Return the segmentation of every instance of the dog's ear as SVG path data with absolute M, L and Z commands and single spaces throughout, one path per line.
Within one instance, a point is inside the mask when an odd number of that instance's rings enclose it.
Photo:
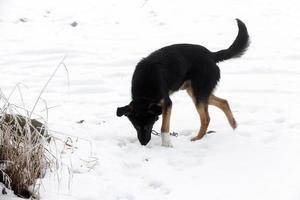
M 123 107 L 118 107 L 117 110 L 116 115 L 119 117 L 124 116 L 122 115 L 128 116 L 131 112 L 132 109 L 131 108 L 129 105 L 127 105 Z
M 149 107 L 149 112 L 152 114 L 157 115 L 161 115 L 162 113 L 162 107 L 156 104 L 151 104 Z

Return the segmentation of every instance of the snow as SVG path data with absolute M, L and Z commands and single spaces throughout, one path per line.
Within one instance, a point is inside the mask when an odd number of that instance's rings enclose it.
M 201 1 L 197 0 L 181 1 L 152 0 L 110 1 L 88 0 L 29 0 L 25 1 L 11 0 L 1 0 L 0 5 L 0 88 L 7 96 L 19 82 L 26 108 L 31 109 L 44 85 L 63 58 L 68 71 L 61 67 L 48 86 L 42 97 L 47 103 L 49 119 L 49 126 L 55 136 L 61 159 L 58 171 L 48 173 L 42 181 L 41 198 L 47 200 L 150 200 L 203 199 L 210 200 L 229 199 L 234 200 L 247 199 L 300 200 L 300 137 L 299 133 L 300 125 L 298 114 L 300 110 L 300 54 L 299 2 L 295 0 L 285 1 L 257 0 L 245 1 L 231 0 L 223 1 L 219 0 Z M 178 138 L 172 137 L 173 148 L 161 147 L 161 138 L 153 136 L 151 141 L 146 147 L 140 146 L 133 128 L 127 119 L 115 117 L 116 107 L 126 105 L 130 100 L 130 79 L 136 63 L 151 52 L 163 46 L 175 43 L 195 43 L 203 45 L 213 51 L 227 48 L 233 41 L 237 32 L 235 18 L 240 18 L 247 25 L 251 39 L 251 46 L 242 58 L 226 61 L 219 64 L 222 77 L 215 95 L 228 99 L 238 124 L 237 130 L 232 131 L 224 115 L 216 108 L 210 107 L 211 122 L 209 129 L 217 132 L 205 136 L 202 140 L 195 142 L 189 141 L 199 128 L 199 120 L 191 100 L 185 92 L 179 92 L 172 95 L 173 107 L 171 122 L 171 130 L 179 133 Z M 35 112 L 46 117 L 45 104 L 41 100 Z M 11 102 L 17 105 L 23 105 L 17 91 L 11 98 Z M 19 199 L 10 193 L 0 197 L 1 200 Z M 66 149 L 63 144 L 70 136 L 72 148 Z M 159 131 L 160 121 L 155 126 L 155 130 Z M 75 22 L 79 24 L 74 27 L 70 25 Z M 85 120 L 80 124 L 75 122 Z

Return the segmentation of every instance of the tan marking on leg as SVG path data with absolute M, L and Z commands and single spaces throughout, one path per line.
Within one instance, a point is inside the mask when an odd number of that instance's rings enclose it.
M 186 90 L 188 94 L 192 99 L 195 104 L 196 100 L 196 98 L 195 100 L 191 86 L 189 87 L 187 87 Z
M 161 132 L 164 133 L 169 133 L 170 125 L 170 119 L 171 115 L 172 105 L 168 106 L 168 107 L 163 105 L 162 121 Z
M 237 128 L 237 124 L 234 118 L 232 113 L 228 102 L 227 101 L 227 100 L 217 97 L 213 95 L 211 95 L 209 99 L 209 104 L 217 107 L 222 110 L 225 114 L 227 118 L 229 123 L 233 129 Z
M 159 105 L 162 106 L 164 105 L 164 100 L 162 100 L 164 99 L 160 100 Z
M 196 99 L 194 95 L 191 87 L 188 87 L 186 90 L 189 95 L 192 98 L 195 105 L 198 113 L 200 117 L 200 124 L 201 122 L 200 130 L 198 132 L 197 136 L 193 137 L 191 140 L 191 141 L 195 141 L 201 139 L 206 133 L 210 120 L 209 114 L 208 111 L 208 104 L 204 103 L 200 103 L 198 104 L 196 103 Z
M 180 90 L 184 90 L 191 87 L 191 82 L 192 81 L 188 80 L 184 82 L 180 88 Z
M 201 124 L 200 129 L 197 135 L 191 139 L 191 141 L 195 141 L 200 139 L 206 134 L 207 130 L 210 120 L 209 114 L 208 111 L 208 105 L 206 104 L 201 103 L 196 107 L 198 112 L 200 119 Z

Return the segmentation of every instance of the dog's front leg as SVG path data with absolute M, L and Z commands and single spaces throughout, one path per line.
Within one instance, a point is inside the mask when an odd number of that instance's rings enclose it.
M 171 142 L 170 134 L 169 130 L 170 126 L 170 121 L 172 106 L 172 104 L 171 99 L 168 103 L 164 102 L 163 105 L 162 121 L 161 134 L 162 142 L 162 146 L 169 147 L 173 147 L 172 143 Z

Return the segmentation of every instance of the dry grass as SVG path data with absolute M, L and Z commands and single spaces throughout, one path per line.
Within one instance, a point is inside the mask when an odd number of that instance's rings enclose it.
M 49 144 L 51 138 L 48 134 L 47 121 L 40 117 L 40 121 L 33 119 L 36 106 L 41 99 L 41 96 L 59 68 L 63 66 L 67 72 L 67 69 L 63 61 L 66 58 L 64 57 L 54 71 L 42 89 L 32 109 L 30 110 L 25 109 L 25 105 L 23 101 L 23 97 L 18 84 L 7 98 L 0 89 L 0 182 L 4 183 L 6 187 L 13 190 L 16 195 L 26 198 L 39 198 L 39 192 L 40 184 L 38 180 L 44 176 L 47 169 L 57 168 L 57 157 L 51 154 Z M 10 96 L 18 89 L 23 106 L 12 105 L 9 101 Z
M 11 109 L 4 108 L 5 112 L 0 112 L 1 119 L 0 120 L 0 161 L 1 165 L 0 170 L 0 181 L 4 183 L 7 187 L 12 189 L 16 195 L 27 198 L 33 195 L 37 195 L 39 188 L 38 189 L 37 179 L 43 177 L 47 168 L 51 166 L 51 159 L 48 158 L 49 156 L 47 149 L 49 138 L 47 134 L 47 130 L 43 123 L 36 120 L 31 120 L 24 116 L 6 112 Z

